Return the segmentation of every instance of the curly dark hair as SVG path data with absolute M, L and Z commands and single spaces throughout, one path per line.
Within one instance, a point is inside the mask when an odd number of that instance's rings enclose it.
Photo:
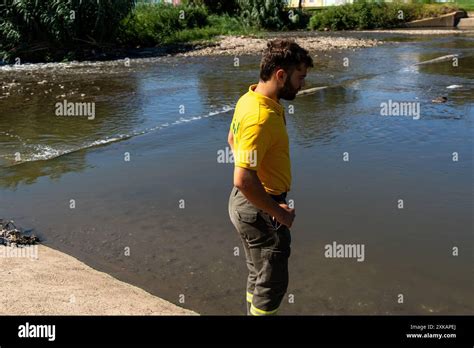
M 313 67 L 313 60 L 307 50 L 298 45 L 295 41 L 286 39 L 275 39 L 267 43 L 267 48 L 264 50 L 262 59 L 260 65 L 260 79 L 265 82 L 269 80 L 274 71 L 278 69 L 284 69 L 290 76 L 296 67 L 297 69 L 302 63 L 307 67 Z

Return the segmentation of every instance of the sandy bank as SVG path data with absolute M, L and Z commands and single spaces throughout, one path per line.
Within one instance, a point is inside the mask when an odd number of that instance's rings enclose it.
M 37 245 L 37 251 L 31 250 L 27 257 L 13 257 L 5 246 L 0 246 L 0 272 L 1 276 L 0 295 L 0 315 L 196 315 L 197 313 L 184 309 L 150 294 L 139 288 L 118 280 L 107 274 L 93 269 L 76 259 L 70 256 L 42 245 Z

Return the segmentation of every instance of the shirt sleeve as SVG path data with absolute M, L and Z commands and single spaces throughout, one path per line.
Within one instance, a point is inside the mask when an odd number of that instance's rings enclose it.
M 241 128 L 238 133 L 237 141 L 234 140 L 234 154 L 235 166 L 237 166 L 253 170 L 258 171 L 262 161 L 271 143 L 271 134 L 269 130 L 269 126 L 267 122 L 261 123 L 254 121 L 253 122 L 250 117 L 249 122 L 244 122 L 240 124 Z

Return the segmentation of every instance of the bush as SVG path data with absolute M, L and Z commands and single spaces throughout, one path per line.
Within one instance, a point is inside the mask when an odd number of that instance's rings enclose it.
M 209 25 L 210 27 L 215 29 L 218 35 L 225 35 L 240 34 L 238 35 L 247 34 L 255 34 L 259 31 L 254 27 L 247 26 L 240 18 L 236 16 L 224 15 L 212 15 L 208 17 Z
M 285 27 L 290 30 L 302 29 L 306 29 L 308 26 L 311 16 L 311 14 L 302 10 L 296 9 L 291 9 L 288 12 L 289 24 Z
M 125 44 L 130 45 L 153 46 L 172 42 L 177 33 L 186 29 L 201 28 L 208 24 L 208 14 L 205 6 L 198 6 L 186 5 L 174 6 L 166 4 L 138 4 L 132 12 L 122 22 L 120 27 L 121 31 L 120 37 L 120 41 Z
M 268 29 L 277 30 L 281 29 L 288 24 L 288 13 L 284 10 L 285 2 L 282 0 L 239 0 L 240 16 L 246 25 L 251 26 L 255 26 L 260 29 Z
M 205 6 L 210 14 L 227 14 L 232 15 L 236 14 L 239 10 L 238 0 L 183 0 L 182 3 L 186 5 L 190 5 Z
M 351 29 L 356 27 L 357 25 L 356 13 L 349 9 L 349 5 L 345 5 L 341 6 L 334 6 L 313 15 L 310 20 L 309 24 L 309 28 L 312 29 L 321 30 L 325 29 L 336 30 Z
M 210 15 L 208 18 L 208 26 L 197 28 L 179 30 L 167 37 L 165 43 L 169 44 L 174 43 L 185 43 L 194 42 L 202 40 L 209 40 L 218 35 L 241 35 L 256 34 L 257 32 L 255 28 L 246 26 L 238 19 L 240 18 L 227 15 Z
M 51 0 L 47 1 L 27 0 L 7 0 L 0 3 L 0 52 L 5 60 L 10 60 L 14 57 L 27 58 L 34 60 L 42 60 L 53 55 L 59 50 L 67 51 L 74 49 L 79 45 L 97 46 L 114 40 L 120 21 L 129 13 L 133 6 L 135 0 L 103 0 L 99 1 L 93 0 Z

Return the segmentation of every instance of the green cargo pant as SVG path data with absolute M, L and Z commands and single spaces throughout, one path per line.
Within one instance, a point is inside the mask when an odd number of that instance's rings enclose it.
M 288 260 L 291 250 L 290 246 L 291 242 L 290 230 L 284 225 L 277 228 L 269 215 L 249 202 L 246 198 L 238 189 L 234 187 L 229 198 L 229 216 L 241 239 L 245 253 L 247 267 L 249 272 L 247 280 L 247 315 L 275 315 L 287 290 L 289 280 L 288 269 Z

